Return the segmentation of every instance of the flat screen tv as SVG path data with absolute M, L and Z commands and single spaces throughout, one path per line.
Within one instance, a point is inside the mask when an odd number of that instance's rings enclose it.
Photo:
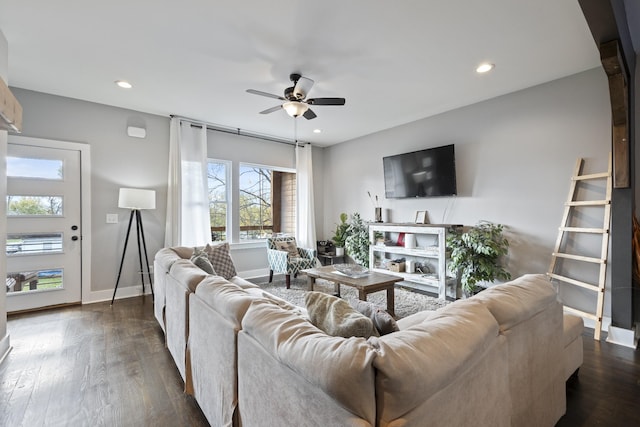
M 385 193 L 386 198 L 408 198 L 453 196 L 457 194 L 454 144 L 391 156 L 383 158 Z

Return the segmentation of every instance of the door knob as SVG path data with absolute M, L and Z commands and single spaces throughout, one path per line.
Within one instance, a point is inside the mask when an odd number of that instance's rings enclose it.
M 72 242 L 73 241 L 77 241 L 78 240 L 78 236 L 75 236 L 75 235 L 71 237 Z
M 70 228 L 75 231 L 76 230 L 78 229 L 78 226 L 76 225 L 74 225 Z

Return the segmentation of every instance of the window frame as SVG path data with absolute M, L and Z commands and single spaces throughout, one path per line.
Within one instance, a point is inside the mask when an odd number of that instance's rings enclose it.
M 226 164 L 226 195 L 227 199 L 226 240 L 229 244 L 235 245 L 252 246 L 262 246 L 267 238 L 257 239 L 240 239 L 240 219 L 238 202 L 240 199 L 240 173 L 241 167 L 268 169 L 268 170 L 293 174 L 297 176 L 297 172 L 295 168 L 290 168 L 279 166 L 275 166 L 251 162 L 225 160 L 218 158 L 213 158 L 209 157 L 206 162 L 221 163 Z M 296 194 L 298 190 L 296 186 Z

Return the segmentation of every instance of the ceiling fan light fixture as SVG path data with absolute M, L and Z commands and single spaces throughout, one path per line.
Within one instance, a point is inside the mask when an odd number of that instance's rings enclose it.
M 285 102 L 282 106 L 288 114 L 292 117 L 298 117 L 302 115 L 307 111 L 309 107 L 306 103 L 295 101 L 288 101 L 290 102 Z

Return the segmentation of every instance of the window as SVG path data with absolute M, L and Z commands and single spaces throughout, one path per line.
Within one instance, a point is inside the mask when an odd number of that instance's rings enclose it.
M 7 177 L 32 178 L 54 180 L 61 180 L 63 177 L 63 161 L 55 159 L 45 159 L 27 158 L 8 156 L 6 159 L 7 173 Z
M 229 162 L 221 161 L 208 161 L 208 186 L 209 204 L 211 228 L 211 241 L 223 241 L 227 240 L 227 217 L 229 204 L 228 201 L 228 185 L 231 168 Z
M 7 216 L 63 216 L 63 199 L 59 196 L 31 196 L 9 195 L 6 197 L 7 207 Z
M 296 196 L 295 179 L 295 174 L 261 166 L 241 164 L 239 170 L 239 207 L 240 241 L 263 239 L 277 233 L 295 234 L 295 200 Z
M 237 171 L 238 189 L 231 191 L 231 166 L 229 162 L 214 160 L 210 160 L 208 166 L 208 178 L 210 209 L 212 233 L 212 240 L 248 241 L 263 239 L 274 234 L 282 233 L 291 235 L 295 234 L 296 212 L 296 177 L 295 173 L 258 165 L 240 164 Z M 231 234 L 227 228 L 231 222 L 238 224 L 237 237 L 231 238 Z M 237 217 L 232 221 L 228 221 L 233 211 L 237 212 Z M 233 209 L 231 200 L 237 201 L 237 209 Z

